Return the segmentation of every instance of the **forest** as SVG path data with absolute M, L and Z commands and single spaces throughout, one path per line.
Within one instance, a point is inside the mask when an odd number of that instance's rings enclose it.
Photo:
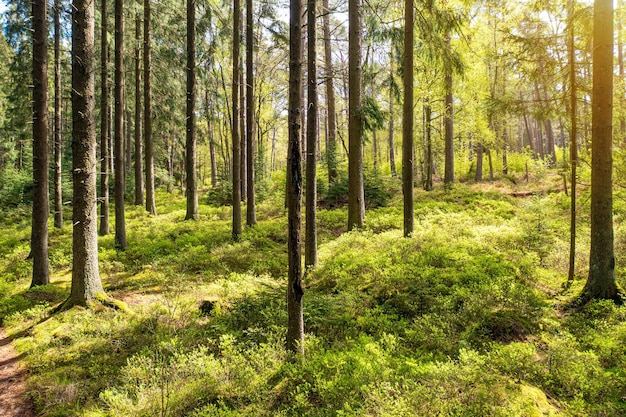
M 0 245 L 0 416 L 166 417 L 291 416 L 626 416 L 626 224 L 626 98 L 624 54 L 626 6 L 622 0 L 305 0 L 185 0 L 13 0 L 0 2 Z

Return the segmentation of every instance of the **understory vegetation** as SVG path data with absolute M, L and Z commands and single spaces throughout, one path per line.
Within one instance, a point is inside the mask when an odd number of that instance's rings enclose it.
M 411 238 L 402 238 L 402 210 L 399 180 L 386 180 L 378 189 L 385 193 L 379 207 L 368 210 L 365 229 L 346 233 L 346 209 L 334 200 L 318 210 L 320 264 L 305 275 L 305 358 L 291 361 L 284 348 L 286 321 L 287 224 L 279 185 L 258 204 L 259 224 L 244 231 L 241 242 L 231 242 L 231 207 L 201 204 L 199 221 L 184 221 L 185 197 L 158 192 L 158 216 L 150 217 L 142 207 L 127 206 L 128 250 L 115 251 L 113 234 L 100 238 L 100 270 L 106 292 L 121 302 L 116 310 L 102 306 L 56 313 L 52 310 L 68 296 L 71 274 L 71 222 L 61 230 L 50 228 L 51 285 L 30 289 L 28 210 L 9 209 L 0 226 L 0 319 L 28 368 L 29 392 L 41 416 L 427 416 L 622 416 L 626 414 L 626 308 L 598 300 L 576 309 L 570 305 L 583 288 L 588 262 L 588 190 L 581 190 L 576 281 L 566 288 L 569 242 L 569 199 L 560 189 L 562 179 L 551 170 L 527 182 L 519 177 L 483 184 L 456 185 L 452 190 L 416 191 L 415 230 Z M 626 247 L 624 193 L 618 190 L 615 200 L 617 279 L 623 288 Z M 518 190 L 531 190 L 533 195 L 515 196 Z

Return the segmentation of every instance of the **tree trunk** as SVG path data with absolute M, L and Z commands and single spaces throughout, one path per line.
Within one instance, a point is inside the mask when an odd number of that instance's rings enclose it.
M 612 118 L 613 96 L 613 4 L 611 0 L 594 0 L 593 90 L 592 95 L 592 158 L 591 213 L 591 242 L 589 276 L 583 291 L 582 299 L 599 298 L 621 301 L 615 281 L 615 266 L 612 203 Z
M 254 50 L 253 15 L 253 0 L 247 0 L 246 13 L 246 98 L 246 163 L 247 167 L 246 171 L 247 175 L 247 205 L 246 218 L 248 227 L 257 224 L 256 213 L 255 188 L 255 158 L 256 154 L 255 149 L 256 142 L 254 136 L 255 117 L 254 106 L 255 101 L 254 94 L 253 52 Z
M 54 65 L 55 69 L 54 88 L 55 93 L 54 100 L 54 226 L 57 228 L 63 228 L 63 212 L 62 189 L 62 167 L 61 163 L 62 155 L 61 114 L 61 75 L 60 52 L 60 16 L 61 0 L 55 0 L 54 9 Z
M 96 196 L 96 146 L 94 100 L 94 2 L 87 0 L 74 0 L 72 7 L 72 103 L 73 127 L 72 141 L 73 179 L 73 256 L 71 294 L 64 306 L 83 305 L 96 299 L 103 291 L 99 273 L 98 254 Z
M 444 182 L 445 186 L 450 187 L 454 182 L 454 147 L 453 124 L 453 83 L 452 70 L 448 69 L 444 77 L 445 91 L 445 111 L 444 115 L 445 139 L 445 155 Z M 447 33 L 446 40 L 447 49 L 450 49 L 450 35 Z
M 477 182 L 481 182 L 483 179 L 483 146 L 482 142 L 478 142 L 477 145 L 477 159 L 476 163 L 475 180 Z
M 107 0 L 101 0 L 101 69 L 101 91 L 100 114 L 100 135 L 101 155 L 100 168 L 100 196 L 101 202 L 99 235 L 106 235 L 110 232 L 109 219 L 109 184 L 110 162 L 110 126 L 111 122 L 110 118 L 109 87 L 108 73 L 109 57 L 109 47 L 107 39 L 108 37 Z
M 151 78 L 151 0 L 144 0 L 144 25 L 143 44 L 144 98 L 144 132 L 145 158 L 145 177 L 146 199 L 146 210 L 152 215 L 156 215 L 155 191 L 154 170 L 154 158 L 152 132 L 152 101 Z
M 289 351 L 300 355 L 304 354 L 304 340 L 302 270 L 301 258 L 302 254 L 301 223 L 302 179 L 302 170 L 300 140 L 302 101 L 301 74 L 302 58 L 302 0 L 290 0 L 290 20 L 289 29 L 290 33 L 289 86 L 289 103 L 288 126 L 289 131 L 287 179 L 288 231 L 289 235 L 288 244 L 288 262 L 289 266 L 287 300 L 288 324 L 286 346 Z
M 432 109 L 427 98 L 424 105 L 424 114 L 425 136 L 426 143 L 425 150 L 425 172 L 424 189 L 427 191 L 431 191 L 433 188 L 433 166 L 432 143 L 432 128 L 431 123 L 432 113 Z
M 211 185 L 214 189 L 217 185 L 217 179 L 218 175 L 217 170 L 217 165 L 215 145 L 215 125 L 212 119 L 212 108 L 211 103 L 209 99 L 209 95 L 208 86 L 205 89 L 205 115 L 207 123 L 207 130 L 210 154 L 211 168 Z
M 144 206 L 143 177 L 142 133 L 142 122 L 141 93 L 140 89 L 141 83 L 141 66 L 140 62 L 141 34 L 141 18 L 139 8 L 136 12 L 135 27 L 135 120 L 134 143 L 134 163 L 135 185 L 135 205 Z
M 402 172 L 404 219 L 404 237 L 409 237 L 413 231 L 414 226 L 413 203 L 413 165 L 414 167 L 413 152 L 414 148 L 413 139 L 414 118 L 413 109 L 413 91 L 414 87 L 413 72 L 414 63 L 413 54 L 414 32 L 414 9 L 413 0 L 405 0 L 404 60 L 403 83 L 404 92 L 403 113 L 403 142 L 402 165 Z
M 317 199 L 316 156 L 316 149 L 318 130 L 318 110 L 316 50 L 316 0 L 307 0 L 307 68 L 308 80 L 307 121 L 306 142 L 307 146 L 306 159 L 306 230 L 305 253 L 305 267 L 315 266 L 318 261 L 317 245 L 316 208 Z
M 123 40 L 124 29 L 123 0 L 115 0 L 115 112 L 114 127 L 115 141 L 114 145 L 115 161 L 115 168 L 114 166 L 115 177 L 115 247 L 120 250 L 125 250 L 127 246 L 125 222 L 125 211 L 124 207 L 125 187 L 124 121 L 124 65 L 123 61 L 124 53 L 124 38 Z
M 571 285 L 575 277 L 576 228 L 577 229 L 576 219 L 577 203 L 576 193 L 577 179 L 577 166 L 578 162 L 577 149 L 577 96 L 575 50 L 574 21 L 575 12 L 574 8 L 575 0 L 569 0 L 568 14 L 569 22 L 569 56 L 570 110 L 570 155 L 571 175 L 570 180 L 571 184 L 570 201 L 570 246 L 569 257 L 568 280 L 568 286 Z
M 331 41 L 329 0 L 323 0 L 323 24 L 325 71 L 327 108 L 328 138 L 328 145 L 326 151 L 326 155 L 328 170 L 328 175 L 329 185 L 337 181 L 337 153 L 336 149 L 337 145 L 336 138 L 336 117 L 335 94 L 333 80 L 334 76 L 333 73 L 332 56 Z
M 348 16 L 349 24 L 349 84 L 348 88 L 349 94 L 349 118 L 348 122 L 349 144 L 349 170 L 348 193 L 348 230 L 363 227 L 365 214 L 364 209 L 363 158 L 362 153 L 363 122 L 362 107 L 362 5 L 361 0 L 349 0 Z
M 48 85 L 47 66 L 47 9 L 45 0 L 32 0 L 33 56 L 32 78 L 33 82 L 33 112 L 32 116 L 33 124 L 33 195 L 31 241 L 31 252 L 33 263 L 31 287 L 49 284 L 48 241 L 48 217 L 49 213 L 48 176 L 48 166 L 49 162 L 48 149 L 48 115 L 47 102 L 48 96 L 47 89 Z
M 240 137 L 241 141 L 240 148 L 241 155 L 240 156 L 240 168 L 241 190 L 241 201 L 243 202 L 247 201 L 247 152 L 246 129 L 247 124 L 246 119 L 245 83 L 244 78 L 244 62 L 242 57 L 240 64 L 239 102 L 240 104 Z M 244 33 L 242 29 L 242 38 L 244 37 Z
M 197 185 L 197 178 L 196 159 L 197 161 L 195 114 L 196 89 L 195 70 L 196 64 L 195 55 L 196 51 L 195 44 L 195 0 L 187 0 L 187 62 L 186 71 L 187 75 L 186 96 L 186 161 L 185 165 L 186 173 L 186 197 L 187 199 L 185 220 L 197 220 L 199 216 Z
M 393 177 L 397 176 L 395 161 L 394 137 L 394 107 L 393 80 L 394 75 L 393 72 L 393 64 L 394 60 L 393 47 L 392 43 L 391 48 L 390 67 L 390 71 L 389 78 L 390 76 L 389 95 L 389 139 L 388 137 L 389 155 L 390 169 Z
M 234 241 L 239 241 L 242 232 L 241 205 L 241 172 L 240 168 L 241 160 L 241 153 L 240 146 L 241 142 L 239 121 L 240 113 L 239 107 L 240 59 L 241 7 L 240 0 L 234 0 L 233 4 L 233 29 L 232 62 L 233 66 L 232 77 L 232 121 L 231 125 L 232 139 L 232 177 L 233 181 L 232 192 L 233 215 L 232 228 L 232 237 Z

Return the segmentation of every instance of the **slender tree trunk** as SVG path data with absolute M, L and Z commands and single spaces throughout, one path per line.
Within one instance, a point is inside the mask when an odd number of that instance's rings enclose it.
M 483 146 L 482 142 L 478 142 L 477 145 L 477 159 L 476 163 L 475 180 L 477 182 L 481 182 L 483 179 Z
M 107 0 L 101 0 L 101 51 L 101 91 L 100 114 L 100 143 L 101 147 L 100 176 L 100 193 L 101 205 L 99 235 L 106 235 L 110 232 L 109 219 L 109 183 L 110 161 L 110 126 L 111 122 L 110 118 L 109 87 L 108 73 L 109 57 L 109 47 L 107 39 L 108 37 Z
M 619 124 L 620 142 L 623 146 L 626 139 L 626 93 L 624 61 L 623 44 L 622 40 L 623 34 L 623 19 L 624 9 L 622 0 L 618 0 L 617 4 L 618 10 L 617 27 L 618 53 L 619 85 L 619 102 L 621 113 L 619 117 Z
M 308 85 L 307 125 L 306 140 L 307 145 L 306 160 L 306 230 L 305 253 L 305 267 L 315 266 L 318 261 L 317 245 L 316 208 L 317 201 L 316 154 L 316 147 L 318 131 L 318 108 L 316 50 L 316 0 L 307 0 L 307 63 Z
M 186 185 L 187 208 L 185 220 L 197 220 L 199 216 L 197 185 L 197 178 L 196 159 L 197 161 L 195 114 L 196 88 L 195 71 L 196 64 L 195 55 L 196 51 L 195 46 L 195 0 L 187 0 L 187 84 L 186 117 Z
M 115 160 L 115 245 L 118 250 L 125 250 L 127 246 L 125 222 L 125 210 L 124 206 L 125 188 L 124 119 L 124 41 L 123 37 L 124 31 L 123 0 L 115 0 L 115 113 L 114 126 L 115 142 L 114 146 Z
M 124 106 L 126 110 L 125 113 L 126 141 L 125 139 L 124 152 L 125 156 L 124 160 L 125 164 L 124 174 L 125 182 L 126 184 L 126 179 L 131 171 L 132 165 L 132 121 L 131 123 L 132 117 L 131 112 L 128 107 L 128 104 L 126 100 L 126 92 L 124 92 L 124 99 L 125 103 Z
M 394 101 L 393 86 L 392 86 L 394 74 L 393 73 L 393 61 L 394 63 L 393 45 L 391 45 L 390 71 L 389 78 L 390 76 L 389 97 L 389 136 L 388 140 L 390 168 L 392 176 L 395 177 L 397 176 L 395 161 L 394 137 Z
M 453 123 L 453 78 L 451 69 L 449 69 L 444 78 L 445 90 L 445 111 L 444 115 L 445 139 L 445 159 L 444 184 L 448 187 L 454 183 L 454 146 Z M 446 39 L 447 48 L 450 49 L 450 36 L 448 33 Z
M 327 112 L 328 134 L 328 143 L 326 151 L 329 185 L 337 181 L 337 165 L 336 118 L 335 95 L 333 79 L 334 79 L 333 71 L 331 41 L 329 0 L 323 0 L 323 7 L 324 11 L 323 18 L 325 73 L 326 87 Z
M 65 305 L 84 305 L 96 299 L 103 291 L 99 273 L 98 254 L 96 196 L 96 144 L 94 102 L 94 74 L 95 70 L 94 53 L 94 2 L 89 0 L 74 0 L 72 6 L 72 104 L 73 126 L 72 142 L 73 178 L 73 256 L 71 294 Z
M 348 122 L 349 138 L 349 166 L 348 201 L 348 230 L 363 227 L 365 214 L 364 209 L 364 195 L 362 145 L 363 127 L 362 104 L 362 5 L 361 0 L 349 0 L 348 16 L 349 24 L 349 90 L 349 118 Z
M 288 244 L 288 262 L 289 266 L 287 300 L 288 324 L 286 346 L 289 351 L 300 355 L 304 354 L 304 340 L 302 270 L 301 208 L 302 198 L 302 166 L 300 144 L 300 138 L 302 102 L 301 72 L 302 60 L 302 0 L 290 0 L 290 19 L 289 100 L 288 128 L 289 132 L 287 179 L 288 231 L 289 235 Z
M 142 130 L 142 125 L 141 88 L 141 65 L 140 61 L 141 37 L 141 14 L 137 9 L 135 21 L 135 111 L 134 149 L 135 196 L 135 205 L 144 206 L 143 173 Z
M 254 48 L 253 17 L 253 0 L 247 0 L 246 13 L 246 98 L 246 142 L 247 154 L 246 163 L 247 167 L 246 171 L 247 175 L 247 205 L 246 218 L 248 227 L 257 224 L 256 213 L 255 188 L 255 161 L 256 151 L 255 147 L 256 143 L 254 136 L 255 117 L 254 106 L 255 101 L 254 92 L 253 54 Z
M 54 9 L 54 65 L 55 69 L 54 88 L 55 93 L 54 102 L 54 226 L 57 228 L 63 228 L 63 212 L 62 189 L 62 167 L 61 163 L 62 155 L 61 114 L 61 75 L 60 52 L 60 16 L 61 0 L 55 0 Z
M 152 215 L 156 215 L 154 168 L 154 158 L 152 134 L 152 100 L 151 77 L 151 0 L 144 0 L 144 25 L 143 44 L 144 98 L 144 132 L 145 156 L 145 176 L 146 198 L 146 210 Z
M 207 130 L 210 154 L 211 168 L 211 185 L 214 189 L 217 185 L 217 179 L 218 175 L 217 170 L 217 165 L 215 145 L 215 127 L 214 123 L 212 119 L 212 108 L 211 103 L 209 97 L 208 86 L 205 90 L 205 115 L 207 123 Z
M 233 240 L 237 241 L 240 239 L 242 231 L 241 194 L 241 173 L 240 169 L 241 157 L 240 143 L 241 145 L 239 120 L 240 114 L 239 106 L 240 62 L 240 57 L 241 9 L 240 0 L 234 0 L 233 11 L 233 30 L 232 61 L 233 65 L 232 78 L 232 121 L 231 125 L 233 154 L 232 155 L 232 173 L 233 183 L 232 190 L 233 196 L 232 200 L 233 208 L 232 234 Z
M 489 167 L 489 171 L 490 181 L 494 181 L 494 172 L 492 156 L 491 150 L 488 147 L 487 149 L 487 154 Z
M 48 176 L 48 166 L 49 162 L 48 149 L 48 111 L 47 106 L 48 96 L 47 89 L 48 85 L 47 66 L 47 9 L 45 0 L 32 0 L 33 55 L 33 65 L 32 69 L 33 91 L 33 186 L 32 224 L 31 235 L 31 253 L 33 260 L 32 278 L 31 287 L 49 284 L 48 241 L 48 217 L 49 213 Z
M 413 55 L 414 33 L 414 7 L 413 0 L 405 0 L 404 60 L 403 83 L 404 92 L 403 113 L 403 142 L 402 171 L 404 218 L 404 237 L 408 237 L 412 234 L 414 226 L 413 202 L 413 170 L 414 164 L 413 155 L 414 145 L 413 137 L 414 119 L 413 108 L 414 96 L 413 91 L 414 87 L 413 72 L 414 62 Z
M 613 0 L 594 0 L 593 90 L 592 95 L 592 164 L 591 207 L 591 242 L 589 276 L 583 291 L 582 299 L 599 298 L 621 301 L 615 281 L 615 268 L 612 203 L 612 126 L 613 90 Z
M 240 168 L 241 190 L 241 201 L 243 202 L 247 201 L 247 149 L 246 128 L 247 124 L 246 117 L 246 105 L 245 90 L 246 88 L 244 78 L 244 62 L 242 57 L 240 65 L 240 81 L 239 85 L 240 109 L 240 137 L 241 141 L 240 150 L 241 153 L 240 158 Z M 242 29 L 242 38 L 244 37 L 244 33 Z
M 433 166 L 432 143 L 432 129 L 431 122 L 432 116 L 432 109 L 428 99 L 426 99 L 424 106 L 424 113 L 425 135 L 426 142 L 425 169 L 425 174 L 424 189 L 427 191 L 431 191 L 433 188 Z
M 574 25 L 574 10 L 575 0 L 569 0 L 569 62 L 570 66 L 569 71 L 570 93 L 570 154 L 571 176 L 570 180 L 571 184 L 570 201 L 570 245 L 569 258 L 568 281 L 568 287 L 572 283 L 575 277 L 576 234 L 577 230 L 576 218 L 577 206 L 576 190 L 577 184 L 577 166 L 578 162 L 577 147 L 577 97 L 576 74 L 575 48 Z

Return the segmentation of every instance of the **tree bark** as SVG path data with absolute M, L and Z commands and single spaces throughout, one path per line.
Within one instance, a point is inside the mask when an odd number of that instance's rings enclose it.
M 115 0 L 115 107 L 114 130 L 115 139 L 114 148 L 115 165 L 114 169 L 115 177 L 115 190 L 114 194 L 115 204 L 115 247 L 120 250 L 125 250 L 127 246 L 126 236 L 124 199 L 125 195 L 125 182 L 124 125 L 124 41 L 123 37 L 124 29 L 123 0 Z
M 97 214 L 96 207 L 96 146 L 94 100 L 94 2 L 89 0 L 74 0 L 72 7 L 72 97 L 73 131 L 72 137 L 73 185 L 73 256 L 71 294 L 65 306 L 84 305 L 96 299 L 103 291 L 98 268 Z
M 196 167 L 197 151 L 195 117 L 196 86 L 195 71 L 196 62 L 195 57 L 196 50 L 195 45 L 195 0 L 187 0 L 187 66 L 186 71 L 187 75 L 186 108 L 186 195 L 187 199 L 185 220 L 197 220 L 199 216 L 197 185 L 197 171 Z
M 569 46 L 569 53 L 570 111 L 570 157 L 571 175 L 570 180 L 571 184 L 570 197 L 570 246 L 569 257 L 568 280 L 568 285 L 571 285 L 575 277 L 575 261 L 577 222 L 576 224 L 577 201 L 576 191 L 577 183 L 577 166 L 578 162 L 577 149 L 577 95 L 576 76 L 575 47 L 574 24 L 574 10 L 575 0 L 569 0 Z
M 55 0 L 54 9 L 54 66 L 55 70 L 54 87 L 54 179 L 54 226 L 57 228 L 63 228 L 63 212 L 62 189 L 62 146 L 61 123 L 61 74 L 60 51 L 60 16 L 61 0 Z
M 393 82 L 393 63 L 394 59 L 393 48 L 393 43 L 390 48 L 391 49 L 390 58 L 390 69 L 389 78 L 390 82 L 389 89 L 389 139 L 388 137 L 389 155 L 390 169 L 393 177 L 397 176 L 395 161 L 394 137 L 394 105 Z
M 100 174 L 100 196 L 101 202 L 99 235 L 106 235 L 110 232 L 109 219 L 109 189 L 110 155 L 109 141 L 110 131 L 110 122 L 109 85 L 108 75 L 109 55 L 108 35 L 107 0 L 101 0 L 101 58 L 101 90 L 100 113 L 100 143 L 101 147 Z
M 432 143 L 432 109 L 428 99 L 426 99 L 424 106 L 424 114 L 425 136 L 426 143 L 425 150 L 425 169 L 424 190 L 429 191 L 433 190 L 433 166 Z
M 233 20 L 232 71 L 232 121 L 231 125 L 232 139 L 232 177 L 233 181 L 232 190 L 233 217 L 232 224 L 232 237 L 234 241 L 240 240 L 242 231 L 241 196 L 241 176 L 240 163 L 241 165 L 240 132 L 239 120 L 240 114 L 239 106 L 240 62 L 241 5 L 239 0 L 234 0 L 233 5 Z
M 349 0 L 348 16 L 349 24 L 349 50 L 348 54 L 349 76 L 349 84 L 348 88 L 349 94 L 349 118 L 348 122 L 349 144 L 349 170 L 348 193 L 348 230 L 363 227 L 365 214 L 363 174 L 362 140 L 363 130 L 362 89 L 362 5 L 361 0 Z
M 289 103 L 288 126 L 289 133 L 287 175 L 288 234 L 288 261 L 289 265 L 287 299 L 288 325 L 286 343 L 287 349 L 291 352 L 300 355 L 304 354 L 304 339 L 302 271 L 301 207 L 302 199 L 302 156 L 300 148 L 300 140 L 302 101 L 301 77 L 302 57 L 302 0 L 290 0 L 290 20 L 289 29 L 290 33 L 289 72 Z
M 334 77 L 333 72 L 331 42 L 329 0 L 323 0 L 323 26 L 325 70 L 327 110 L 328 138 L 328 143 L 326 153 L 329 185 L 337 181 L 337 164 L 336 117 L 335 94 L 333 81 Z
M 48 166 L 49 162 L 48 149 L 48 114 L 47 103 L 48 99 L 47 52 L 47 9 L 45 0 L 32 0 L 33 56 L 32 78 L 33 82 L 33 128 L 33 195 L 31 241 L 31 253 L 33 262 L 31 287 L 49 284 L 48 235 L 49 197 L 48 192 Z
M 151 77 L 151 0 L 144 0 L 144 25 L 143 44 L 144 98 L 144 132 L 145 156 L 145 176 L 146 198 L 146 210 L 152 215 L 156 215 L 155 191 L 154 170 L 154 158 L 152 132 L 152 100 Z
M 414 144 L 413 137 L 414 124 L 413 103 L 413 92 L 414 86 L 413 71 L 414 61 L 413 54 L 414 32 L 414 7 L 413 0 L 405 0 L 404 58 L 403 85 L 404 91 L 403 114 L 403 143 L 402 166 L 402 173 L 404 217 L 404 236 L 409 237 L 413 231 L 414 225 L 413 207 L 414 203 L 413 198 L 413 168 L 414 164 L 413 155 Z
M 256 142 L 254 138 L 255 115 L 254 110 L 254 102 L 255 104 L 254 91 L 253 55 L 254 47 L 253 18 L 253 0 L 247 0 L 246 13 L 246 115 L 246 146 L 247 150 L 246 154 L 247 176 L 247 207 L 246 218 L 248 227 L 257 224 L 256 213 L 255 188 L 255 170 Z
M 445 157 L 444 180 L 444 185 L 448 187 L 454 183 L 454 147 L 453 124 L 453 78 L 451 69 L 448 69 L 444 77 L 445 91 L 445 109 L 444 118 L 445 140 Z M 448 33 L 446 40 L 447 47 L 450 48 L 450 36 Z
M 307 0 L 307 70 L 308 78 L 307 123 L 306 142 L 307 146 L 306 159 L 306 220 L 305 267 L 315 266 L 318 261 L 317 245 L 316 208 L 317 201 L 316 154 L 316 149 L 318 130 L 318 108 L 316 50 L 316 0 Z
M 592 157 L 591 202 L 591 242 L 589 276 L 583 291 L 583 299 L 599 298 L 621 301 L 615 281 L 615 268 L 612 199 L 612 121 L 613 99 L 613 2 L 609 0 L 594 0 L 594 25 L 592 113 Z
M 134 164 L 135 186 L 135 205 L 144 206 L 143 173 L 142 128 L 141 87 L 141 65 L 140 61 L 141 37 L 141 15 L 137 9 L 135 21 L 135 111 L 134 149 Z M 140 5 L 141 0 L 138 1 Z

